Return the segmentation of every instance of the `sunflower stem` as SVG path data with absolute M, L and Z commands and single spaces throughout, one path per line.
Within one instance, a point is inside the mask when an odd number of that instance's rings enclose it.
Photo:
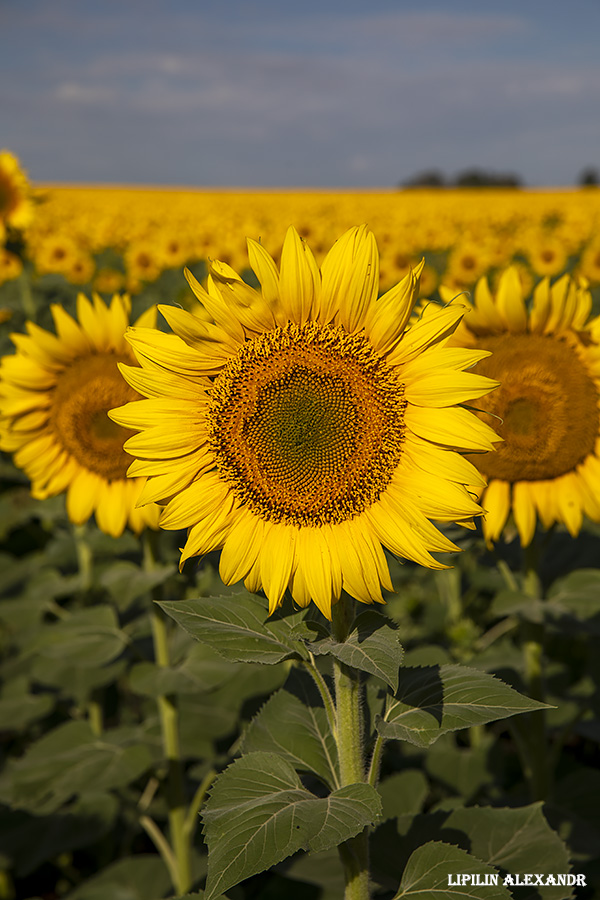
M 167 762 L 166 796 L 168 808 L 170 843 L 176 866 L 169 866 L 174 888 L 180 894 L 186 894 L 192 885 L 191 862 L 191 829 L 186 828 L 186 806 L 184 772 L 179 739 L 179 722 L 176 698 L 171 695 L 158 695 L 157 702 L 164 750 Z M 162 668 L 167 668 L 170 662 L 169 658 L 168 637 L 165 616 L 158 606 L 153 603 L 150 613 L 155 659 L 156 664 Z M 153 541 L 154 535 L 147 530 L 144 534 L 144 566 L 148 571 L 153 567 L 155 558 Z
M 23 310 L 27 318 L 35 323 L 37 319 L 37 309 L 34 300 L 29 279 L 24 268 L 18 279 L 22 305 Z
M 524 735 L 525 750 L 527 757 L 526 763 L 532 797 L 535 801 L 547 798 L 550 780 L 549 776 L 546 719 L 545 710 L 536 710 L 528 715 L 527 728 Z M 545 689 L 543 675 L 544 622 L 524 621 L 521 630 L 525 678 L 529 693 L 532 698 L 545 703 Z M 538 571 L 539 555 L 537 546 L 532 544 L 523 549 L 523 582 L 524 592 L 535 601 L 543 599 L 541 582 Z
M 330 692 L 323 676 L 319 671 L 315 663 L 313 654 L 311 652 L 309 661 L 304 661 L 305 666 L 313 679 L 322 699 L 331 731 L 335 734 L 337 725 L 335 705 Z
M 216 777 L 217 773 L 215 769 L 211 769 L 204 777 L 197 789 L 190 805 L 187 811 L 184 827 L 186 836 L 191 840 L 193 836 L 197 823 L 198 814 L 206 798 L 208 791 Z
M 103 733 L 103 709 L 101 703 L 98 699 L 93 698 L 88 701 L 87 707 L 88 715 L 88 720 L 91 728 L 94 735 L 98 737 Z
M 365 781 L 365 768 L 363 744 L 363 727 L 361 711 L 361 686 L 359 673 L 334 658 L 335 693 L 336 699 L 336 739 L 338 752 L 341 787 Z M 368 829 L 364 828 L 362 833 L 342 844 L 339 851 L 345 874 L 345 900 L 369 900 L 369 862 Z M 353 605 L 349 598 L 344 596 L 332 607 L 332 631 L 336 641 L 343 642 L 347 639 L 353 619 Z
M 92 551 L 87 538 L 87 529 L 86 524 L 73 525 L 73 532 L 80 579 L 80 586 L 82 591 L 86 592 L 90 589 L 92 580 Z

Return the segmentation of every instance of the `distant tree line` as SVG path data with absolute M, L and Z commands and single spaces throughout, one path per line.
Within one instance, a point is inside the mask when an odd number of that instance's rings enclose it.
M 404 182 L 400 183 L 398 187 L 411 188 L 516 188 L 524 186 L 521 177 L 513 173 L 500 173 L 477 167 L 470 167 L 458 173 L 454 178 L 448 177 L 438 169 L 429 169 L 421 171 Z M 597 187 L 600 183 L 600 174 L 597 168 L 591 167 L 586 167 L 581 172 L 576 182 L 579 187 Z

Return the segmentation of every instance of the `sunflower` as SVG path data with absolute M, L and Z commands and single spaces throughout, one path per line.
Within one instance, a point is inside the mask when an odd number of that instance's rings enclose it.
M 81 249 L 74 238 L 63 232 L 49 234 L 39 240 L 32 249 L 33 260 L 37 272 L 41 274 L 56 273 L 66 275 L 81 256 Z
M 600 284 L 600 239 L 596 238 L 585 249 L 581 255 L 579 267 L 579 271 L 582 276 L 586 278 L 594 285 Z
M 563 242 L 556 236 L 540 236 L 532 240 L 526 251 L 531 268 L 539 276 L 552 276 L 560 274 L 565 270 L 568 260 L 568 253 Z
M 472 239 L 465 239 L 455 246 L 449 255 L 446 273 L 444 277 L 447 283 L 459 289 L 473 284 L 489 266 L 488 253 L 481 243 Z
M 17 278 L 21 273 L 23 269 L 23 263 L 19 257 L 5 248 L 0 247 L 0 285 L 7 281 Z
M 473 309 L 451 341 L 473 349 L 492 351 L 490 356 L 477 363 L 474 371 L 502 382 L 500 389 L 478 401 L 479 417 L 493 424 L 504 440 L 495 453 L 471 457 L 488 482 L 480 501 L 486 512 L 482 527 L 488 543 L 499 539 L 511 511 L 523 546 L 531 542 L 538 517 L 545 528 L 562 521 L 572 536 L 578 535 L 584 514 L 595 521 L 600 521 L 600 318 L 588 321 L 592 299 L 584 281 L 577 283 L 565 275 L 551 285 L 547 277 L 536 286 L 530 310 L 526 307 L 517 269 L 511 266 L 502 273 L 494 297 L 484 277 L 475 288 Z
M 1 150 L 0 155 L 0 225 L 5 223 L 19 230 L 29 225 L 33 216 L 33 205 L 31 200 L 29 184 L 26 175 L 20 167 L 18 159 L 7 150 Z
M 139 500 L 166 503 L 159 524 L 168 529 L 190 528 L 181 561 L 220 548 L 220 575 L 227 585 L 243 578 L 249 591 L 265 590 L 271 614 L 281 603 L 287 587 L 300 607 L 314 601 L 327 618 L 342 589 L 363 603 L 382 602 L 381 586 L 392 588 L 383 548 L 427 567 L 446 568 L 431 553 L 458 549 L 428 521 L 467 521 L 482 512 L 465 485 L 484 485 L 475 468 L 457 450 L 482 451 L 493 448 L 494 430 L 458 404 L 484 395 L 496 384 L 490 379 L 463 371 L 487 355 L 487 351 L 449 350 L 444 345 L 464 312 L 455 304 L 406 330 L 418 289 L 419 266 L 378 300 L 378 252 L 373 235 L 362 225 L 343 234 L 318 268 L 311 251 L 292 227 L 287 231 L 279 267 L 258 242 L 248 241 L 250 262 L 261 286 L 261 293 L 250 287 L 225 263 L 211 263 L 207 291 L 187 272 L 188 282 L 201 305 L 202 316 L 167 305 L 159 308 L 175 334 L 144 328 L 130 329 L 127 335 L 141 367 L 120 366 L 128 383 L 148 399 L 124 405 L 110 414 L 117 423 L 140 432 L 124 445 L 136 459 L 129 474 L 149 477 Z
M 80 525 L 94 513 L 101 530 L 117 538 L 128 524 L 137 534 L 147 526 L 157 527 L 159 509 L 153 504 L 138 510 L 136 503 L 145 482 L 143 478 L 127 479 L 126 471 L 131 460 L 123 449 L 123 443 L 131 434 L 113 423 L 106 412 L 116 404 L 140 397 L 121 377 L 116 364 L 135 361 L 123 336 L 129 320 L 130 304 L 128 297 L 115 295 L 109 307 L 95 294 L 91 302 L 81 293 L 77 300 L 78 322 L 57 303 L 51 309 L 57 333 L 53 334 L 30 322 L 26 322 L 27 334 L 11 335 L 18 352 L 0 359 L 0 448 L 14 454 L 14 462 L 30 477 L 32 495 L 40 500 L 67 491 L 67 512 L 71 521 Z M 149 326 L 155 322 L 156 312 L 154 308 L 137 321 Z

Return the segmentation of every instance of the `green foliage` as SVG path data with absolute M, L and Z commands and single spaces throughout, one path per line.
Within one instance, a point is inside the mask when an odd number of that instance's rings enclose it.
M 299 772 L 311 772 L 332 790 L 339 786 L 339 779 L 336 742 L 330 728 L 322 701 L 311 679 L 304 673 L 293 669 L 284 687 L 272 696 L 252 722 L 244 735 L 243 748 L 245 753 L 263 751 L 273 753 L 286 760 Z
M 77 538 L 65 515 L 63 498 L 33 501 L 26 481 L 5 457 L 0 467 L 0 726 L 3 732 L 0 783 L 0 898 L 14 900 L 47 897 L 56 900 L 160 900 L 164 898 L 223 900 L 341 900 L 344 877 L 336 846 L 370 827 L 374 899 L 483 897 L 522 900 L 590 900 L 600 889 L 598 816 L 600 720 L 600 532 L 588 524 L 576 541 L 557 530 L 541 548 L 541 598 L 529 595 L 516 542 L 488 554 L 477 534 L 447 531 L 462 547 L 452 575 L 390 560 L 396 591 L 378 611 L 361 607 L 346 641 L 334 641 L 325 620 L 313 610 L 296 611 L 289 600 L 269 619 L 265 599 L 222 587 L 212 556 L 178 573 L 180 534 L 156 534 L 153 562 L 132 533 L 113 540 L 90 523 Z M 331 718 L 332 672 L 338 662 L 357 671 L 368 696 L 362 707 L 368 754 L 380 754 L 381 781 L 341 786 L 335 724 Z M 159 705 L 177 716 L 185 826 L 193 846 L 189 891 L 176 889 L 157 832 L 170 842 L 173 761 L 165 750 Z M 588 888 L 542 886 L 526 889 L 501 884 L 505 874 L 585 872 Z M 40 279 L 33 289 L 42 324 L 48 325 L 48 301 L 57 299 L 72 311 L 76 293 L 57 276 Z M 167 662 L 158 660 L 152 630 L 152 608 L 158 603 L 171 619 L 166 625 Z M 533 685 L 524 651 L 533 634 L 542 635 L 543 678 Z M 499 885 L 448 885 L 448 873 L 499 874 Z M 547 775 L 545 803 L 531 801 L 540 746 Z M 12 321 L 0 327 L 5 353 L 8 331 L 21 329 L 18 290 L 13 284 L 7 305 L 16 310 Z M 87 573 L 77 555 L 82 539 L 92 560 Z M 154 300 L 168 300 L 159 282 L 152 289 Z M 136 302 L 138 313 L 151 297 L 148 292 Z M 542 744 L 532 739 L 541 724 Z
M 405 667 L 401 672 L 400 686 L 389 705 L 386 715 L 377 719 L 376 728 L 382 736 L 389 739 L 409 741 L 420 747 L 427 747 L 443 734 L 515 715 L 515 714 L 544 708 L 544 704 L 528 699 L 490 675 L 458 665 L 444 665 L 416 668 Z
M 292 638 L 292 631 L 301 616 L 276 617 L 265 621 L 265 604 L 246 592 L 227 597 L 211 597 L 175 603 L 160 603 L 161 607 L 195 638 L 206 643 L 227 659 L 237 662 L 252 662 L 272 665 L 292 657 L 306 656 L 302 643 Z
M 457 896 L 464 897 L 480 898 L 482 889 L 480 884 L 470 884 L 460 887 L 458 891 L 448 885 L 448 872 L 456 872 L 462 875 L 478 874 L 482 876 L 481 883 L 485 884 L 485 876 L 496 875 L 494 869 L 454 846 L 438 842 L 428 842 L 415 850 L 408 861 L 403 876 L 400 890 L 396 895 L 394 900 L 410 897 L 434 897 L 438 900 L 454 900 Z M 510 891 L 499 885 L 485 885 L 485 896 L 495 900 L 510 900 L 511 896 Z
M 367 825 L 374 823 L 380 814 L 381 804 L 377 791 L 368 784 L 354 784 L 343 787 L 320 799 L 304 788 L 293 766 L 274 753 L 253 752 L 234 762 L 217 780 L 203 814 L 205 836 L 209 849 L 209 869 L 206 891 L 206 900 L 212 900 L 218 892 L 225 891 L 245 878 L 269 868 L 300 849 L 316 851 L 327 850 L 354 836 Z
M 349 666 L 380 678 L 393 690 L 397 690 L 399 668 L 402 662 L 403 650 L 397 639 L 396 629 L 387 617 L 371 610 L 366 610 L 358 615 L 345 642 L 339 642 L 330 637 L 309 643 L 308 647 L 314 655 L 324 655 L 329 654 Z

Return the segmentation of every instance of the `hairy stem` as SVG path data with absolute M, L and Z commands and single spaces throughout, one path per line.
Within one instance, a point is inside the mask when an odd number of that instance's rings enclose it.
M 524 739 L 524 744 L 527 757 L 527 767 L 531 793 L 534 800 L 542 800 L 547 797 L 550 780 L 545 710 L 537 710 L 528 714 Z M 543 658 L 544 626 L 543 622 L 524 621 L 521 630 L 525 678 L 529 693 L 532 698 L 541 702 L 545 702 L 545 689 L 543 675 Z M 542 589 L 538 571 L 539 558 L 536 545 L 531 545 L 523 550 L 524 592 L 534 600 L 542 600 Z
M 168 807 L 170 842 L 176 865 L 176 880 L 173 885 L 179 894 L 186 894 L 192 885 L 190 829 L 186 827 L 186 805 L 184 771 L 179 739 L 179 724 L 176 697 L 169 695 L 159 695 L 157 701 L 163 745 L 167 763 L 166 796 Z M 150 612 L 154 649 L 155 661 L 158 666 L 166 668 L 170 665 L 168 643 L 168 636 L 165 617 L 162 610 L 154 603 Z M 144 543 L 144 565 L 147 570 L 152 568 L 154 561 L 153 535 L 146 532 Z
M 341 786 L 365 781 L 365 767 L 363 743 L 363 725 L 361 711 L 361 686 L 359 673 L 334 658 L 335 693 L 336 697 L 336 738 L 338 751 Z M 369 862 L 368 829 L 364 828 L 362 833 L 342 844 L 339 850 L 344 869 L 346 886 L 344 900 L 369 900 Z M 347 639 L 353 617 L 353 603 L 343 595 L 332 610 L 333 635 L 336 641 L 342 642 Z

